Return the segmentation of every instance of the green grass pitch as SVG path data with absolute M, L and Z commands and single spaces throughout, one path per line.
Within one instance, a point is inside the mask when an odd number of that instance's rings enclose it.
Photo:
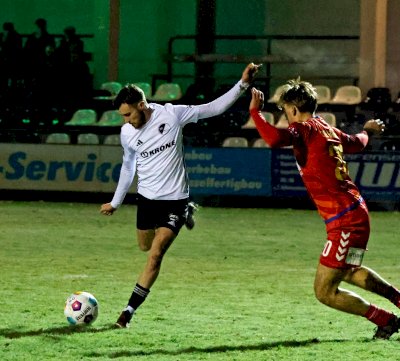
M 324 225 L 315 210 L 276 209 L 202 208 L 197 215 L 197 224 L 193 232 L 183 229 L 166 256 L 159 277 L 146 301 L 138 311 L 129 329 L 114 329 L 113 324 L 127 301 L 147 256 L 138 250 L 135 238 L 135 205 L 125 205 L 110 218 L 99 214 L 99 205 L 74 203 L 22 202 L 0 202 L 1 221 L 0 246 L 1 293 L 0 304 L 0 360 L 185 360 L 252 360 L 311 360 L 369 360 L 399 360 L 400 335 L 395 334 L 390 341 L 371 341 L 375 326 L 362 318 L 338 312 L 318 303 L 313 294 L 313 280 L 318 258 L 325 241 Z M 371 267 L 396 286 L 400 286 L 399 214 L 395 212 L 371 212 L 372 232 L 364 264 Z M 63 314 L 64 303 L 69 294 L 78 290 L 92 292 L 100 303 L 99 317 L 92 326 L 80 328 L 68 326 Z M 399 313 L 388 301 L 363 291 L 348 286 L 370 301 Z

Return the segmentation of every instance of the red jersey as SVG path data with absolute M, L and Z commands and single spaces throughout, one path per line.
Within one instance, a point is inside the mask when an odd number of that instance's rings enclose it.
M 266 122 L 261 113 L 256 109 L 252 109 L 251 115 L 261 136 L 272 148 L 292 145 L 297 164 L 305 186 L 319 213 L 327 225 L 358 206 L 363 201 L 358 189 L 349 176 L 347 165 L 343 157 L 343 153 L 356 153 L 364 149 L 368 141 L 368 134 L 364 131 L 355 135 L 349 135 L 329 125 L 319 116 L 313 117 L 304 122 L 294 122 L 286 129 L 278 129 Z

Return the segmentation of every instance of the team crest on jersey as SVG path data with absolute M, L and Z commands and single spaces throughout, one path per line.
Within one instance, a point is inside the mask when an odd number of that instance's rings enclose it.
M 169 132 L 170 128 L 170 126 L 169 125 L 164 123 L 165 124 L 161 124 L 158 129 L 161 134 L 167 134 Z

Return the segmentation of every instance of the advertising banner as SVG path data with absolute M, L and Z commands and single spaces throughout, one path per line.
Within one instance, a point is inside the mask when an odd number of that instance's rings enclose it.
M 102 192 L 113 193 L 119 178 L 122 156 L 122 148 L 118 146 L 92 145 L 13 144 L 12 144 L 0 143 L 0 189 L 93 192 Z M 192 195 L 206 195 L 284 197 L 308 197 L 306 192 L 291 149 L 272 150 L 265 148 L 185 148 L 186 164 Z M 375 152 L 347 155 L 345 158 L 349 167 L 350 174 L 366 199 L 376 201 L 400 201 L 400 153 Z M 130 192 L 136 192 L 135 181 Z
M 122 148 L 117 146 L 83 145 L 20 144 L 14 144 L 0 143 L 0 189 L 29 190 L 72 191 L 83 192 L 114 192 L 119 176 L 122 157 Z M 190 182 L 191 194 L 208 195 L 234 195 L 267 196 L 271 195 L 270 168 L 270 151 L 266 149 L 245 149 L 223 148 L 219 149 L 197 148 L 186 148 L 185 153 L 186 164 Z M 137 191 L 134 184 L 130 192 Z
M 237 195 L 260 196 L 271 196 L 270 155 L 270 149 L 225 148 L 187 148 L 185 152 L 185 156 L 188 174 L 189 174 L 191 195 Z
M 360 190 L 365 199 L 373 201 L 398 201 L 400 198 L 400 176 L 399 172 L 400 164 L 400 153 L 386 152 L 377 152 L 353 154 L 346 154 L 345 159 L 348 165 L 350 175 Z M 271 155 L 272 177 L 272 194 L 277 197 L 306 196 L 306 191 L 299 173 L 292 150 L 288 149 L 274 150 Z
M 63 191 L 108 192 L 114 192 L 119 176 L 122 156 L 122 148 L 111 146 L 83 145 L 22 144 L 14 144 L 0 143 L 0 189 L 40 190 Z

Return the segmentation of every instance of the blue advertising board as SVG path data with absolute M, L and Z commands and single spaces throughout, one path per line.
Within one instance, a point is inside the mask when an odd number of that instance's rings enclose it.
M 219 148 L 186 148 L 185 153 L 185 157 L 190 183 L 190 190 L 192 195 L 237 195 L 260 196 L 271 196 L 270 157 L 270 149 Z
M 386 152 L 377 152 L 353 154 L 346 154 L 345 159 L 348 164 L 350 176 L 359 188 L 365 199 L 373 201 L 396 201 L 400 200 L 400 153 Z M 306 196 L 307 194 L 297 167 L 292 150 L 288 149 L 282 149 L 280 150 L 274 150 L 271 155 L 272 193 L 273 197 L 299 197 Z
M 122 157 L 122 149 L 118 147 L 102 146 L 27 144 L 0 144 L 0 189 L 75 191 L 80 192 L 114 192 L 118 181 Z M 186 147 L 185 152 L 186 165 L 189 178 L 191 195 L 254 196 L 283 198 L 288 197 L 308 197 L 300 175 L 291 149 L 245 148 L 192 148 Z M 351 177 L 359 187 L 365 199 L 375 201 L 389 201 L 396 202 L 400 200 L 400 153 L 382 151 L 347 155 L 345 158 L 348 164 Z M 136 192 L 136 184 L 132 184 L 131 192 Z

